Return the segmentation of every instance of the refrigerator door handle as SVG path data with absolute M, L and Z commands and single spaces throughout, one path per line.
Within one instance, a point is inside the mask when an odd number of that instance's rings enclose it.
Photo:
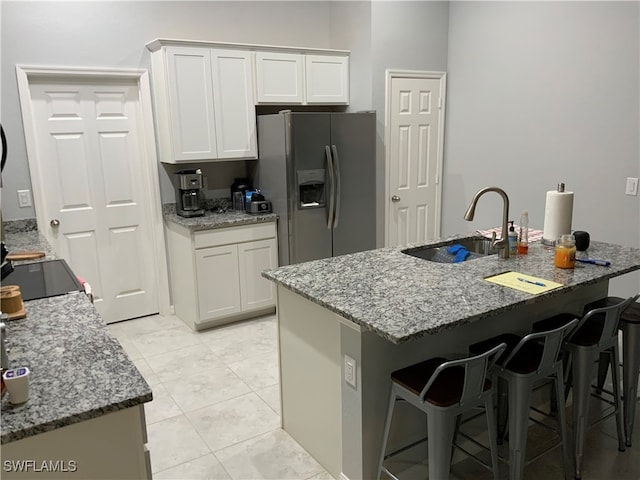
M 341 184 L 340 169 L 338 153 L 336 145 L 332 145 L 332 151 L 334 163 L 335 179 L 335 206 L 333 228 L 338 228 L 340 210 L 341 190 Z
M 325 147 L 325 152 L 328 164 L 329 182 L 329 208 L 327 220 L 327 229 L 331 229 L 333 224 L 334 219 L 335 207 L 335 174 L 333 160 L 331 150 L 327 144 Z

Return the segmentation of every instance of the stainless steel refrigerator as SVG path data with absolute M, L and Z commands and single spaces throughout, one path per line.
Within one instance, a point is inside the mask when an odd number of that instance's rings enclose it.
M 257 176 L 255 184 L 272 204 L 273 211 L 279 215 L 278 226 L 279 256 L 280 266 L 372 249 L 376 248 L 375 157 L 375 113 L 284 112 L 279 114 L 258 116 L 259 158 L 257 164 Z

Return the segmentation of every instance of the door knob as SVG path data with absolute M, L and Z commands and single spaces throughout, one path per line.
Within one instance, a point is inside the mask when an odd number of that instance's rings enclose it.
M 400 201 L 400 197 L 396 195 L 393 195 L 391 198 L 392 202 L 398 202 Z
M 56 228 L 54 227 L 58 227 L 60 225 L 60 221 L 58 219 L 54 219 L 50 221 L 50 226 Z

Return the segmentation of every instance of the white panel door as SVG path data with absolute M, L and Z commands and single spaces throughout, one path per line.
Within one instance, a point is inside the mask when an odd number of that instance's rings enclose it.
M 442 157 L 442 148 L 441 143 L 443 124 L 441 110 L 444 106 L 441 97 L 441 80 L 433 78 L 412 78 L 392 77 L 388 95 L 387 106 L 389 110 L 388 119 L 387 171 L 388 175 L 387 224 L 387 246 L 393 246 L 427 241 L 440 235 L 440 176 Z
M 349 56 L 305 55 L 306 103 L 311 104 L 320 104 L 324 103 L 333 104 L 349 104 Z
M 264 103 L 302 104 L 304 100 L 304 70 L 303 56 L 298 54 L 271 52 L 256 52 L 256 79 L 257 103 Z
M 211 54 L 212 75 L 214 84 L 214 107 L 217 153 L 219 158 L 257 158 L 257 143 L 255 109 L 254 105 L 251 57 L 251 53 L 247 51 L 233 50 L 222 50 L 212 49 Z
M 196 271 L 199 313 L 199 320 L 202 321 L 217 318 L 236 313 L 241 311 L 239 274 L 238 267 L 238 252 L 236 244 L 196 250 Z
M 204 160 L 218 158 L 215 134 L 215 121 L 210 49 L 206 48 L 168 47 L 166 51 L 170 118 L 174 157 L 176 161 Z
M 269 239 L 267 240 L 238 244 L 239 263 L 242 309 L 244 311 L 274 306 L 276 302 L 276 288 L 274 283 L 262 277 L 261 271 L 277 267 L 277 243 L 275 239 Z
M 96 307 L 108 323 L 158 312 L 157 272 L 152 251 L 151 207 L 143 188 L 144 182 L 140 159 L 145 155 L 139 142 L 141 121 L 137 84 L 121 81 L 106 85 L 88 82 L 75 84 L 34 81 L 30 85 L 40 176 L 44 180 L 41 193 L 46 210 L 45 214 L 52 222 L 45 236 L 52 241 L 55 252 L 68 261 L 73 271 L 93 286 Z

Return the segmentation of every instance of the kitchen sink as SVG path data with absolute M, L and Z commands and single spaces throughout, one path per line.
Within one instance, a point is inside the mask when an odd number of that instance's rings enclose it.
M 454 263 L 454 259 L 455 255 L 447 252 L 448 248 L 453 245 L 460 245 L 467 249 L 469 253 L 465 261 L 469 261 L 487 256 L 496 254 L 497 250 L 492 247 L 493 240 L 480 236 L 452 240 L 434 245 L 416 247 L 402 250 L 402 253 L 433 262 L 444 263 Z

